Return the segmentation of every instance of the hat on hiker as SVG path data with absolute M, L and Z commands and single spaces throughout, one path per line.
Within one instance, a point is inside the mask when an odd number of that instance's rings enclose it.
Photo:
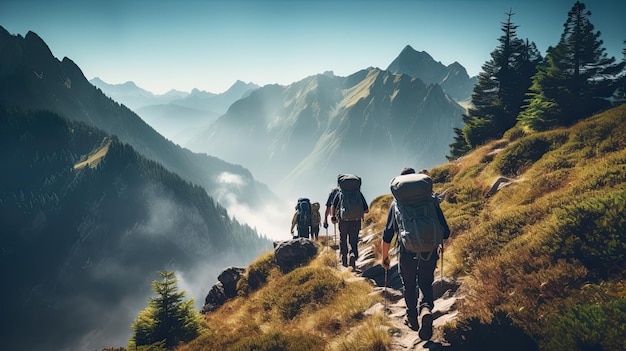
M 415 173 L 415 171 L 414 169 L 409 167 L 406 167 L 401 170 L 400 175 L 413 174 Z

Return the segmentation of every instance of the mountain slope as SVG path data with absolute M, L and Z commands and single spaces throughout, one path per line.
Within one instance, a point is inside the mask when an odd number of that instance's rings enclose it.
M 456 101 L 460 102 L 469 99 L 473 91 L 473 87 L 477 82 L 477 77 L 469 77 L 464 67 L 457 62 L 451 64 L 446 66 L 440 62 L 436 62 L 429 54 L 423 51 L 416 51 L 408 44 L 401 52 L 399 56 L 387 67 L 388 71 L 398 74 L 405 74 L 422 80 L 427 84 L 439 84 L 446 93 Z
M 202 296 L 222 266 L 246 264 L 260 253 L 269 249 L 272 244 L 250 228 L 232 220 L 226 210 L 209 197 L 203 188 L 188 182 L 135 152 L 130 146 L 82 123 L 70 122 L 48 112 L 18 113 L 0 110 L 0 262 L 4 279 L 12 288 L 2 290 L 0 298 L 3 302 L 3 326 L 2 345 L 8 349 L 41 350 L 79 349 L 84 350 L 125 343 L 130 334 L 129 326 L 149 295 L 149 282 L 154 273 L 166 269 L 175 270 L 189 281 L 190 293 Z
M 421 80 L 371 68 L 346 77 L 338 77 L 328 74 L 312 76 L 285 87 L 276 85 L 266 86 L 255 91 L 249 96 L 234 103 L 227 112 L 189 144 L 190 148 L 203 151 L 214 150 L 217 156 L 244 165 L 252 170 L 257 177 L 274 188 L 293 197 L 301 195 L 321 199 L 333 184 L 338 173 L 354 173 L 364 177 L 364 189 L 370 196 L 384 192 L 389 181 L 399 169 L 407 165 L 424 168 L 444 162 L 449 143 L 453 141 L 453 127 L 460 127 L 463 109 L 445 95 L 438 85 L 425 85 Z
M 31 31 L 24 37 L 11 35 L 0 27 L 0 105 L 27 110 L 47 110 L 55 112 L 68 119 L 82 121 L 117 137 L 123 142 L 128 143 L 147 158 L 161 163 L 168 169 L 196 184 L 203 186 L 210 194 L 220 200 L 226 200 L 223 194 L 232 193 L 236 201 L 254 206 L 260 204 L 262 198 L 264 202 L 271 201 L 274 197 L 265 186 L 257 183 L 248 170 L 207 155 L 194 153 L 178 146 L 167 140 L 127 108 L 106 97 L 103 93 L 88 82 L 77 65 L 66 57 L 60 62 L 54 57 L 43 40 Z M 242 185 L 236 187 L 222 183 L 223 174 L 234 174 L 242 179 Z
M 503 138 L 477 148 L 462 159 L 429 169 L 437 190 L 445 199 L 441 206 L 453 235 L 446 241 L 444 255 L 434 276 L 461 283 L 460 289 L 450 289 L 440 279 L 434 285 L 445 297 L 435 303 L 435 331 L 432 340 L 420 343 L 415 333 L 396 323 L 403 318 L 402 312 L 396 312 L 402 305 L 395 268 L 385 276 L 380 265 L 380 240 L 392 195 L 387 192 L 373 200 L 361 231 L 359 267 L 363 267 L 369 283 L 375 283 L 379 288 L 363 287 L 353 290 L 361 282 L 337 265 L 337 253 L 324 241 L 313 263 L 283 275 L 272 270 L 272 257 L 263 256 L 248 267 L 243 279 L 263 282 L 258 290 L 235 298 L 207 316 L 219 332 L 208 332 L 180 348 L 185 351 L 203 350 L 206 345 L 220 345 L 223 350 L 270 348 L 277 340 L 296 349 L 317 350 L 370 349 L 395 351 L 420 348 L 462 350 L 614 350 L 624 350 L 623 328 L 626 323 L 626 260 L 626 103 L 585 119 L 572 127 L 527 135 L 514 127 Z M 312 298 L 316 288 L 329 290 L 322 302 Z M 338 276 L 343 280 L 342 289 L 332 289 Z M 348 299 L 338 295 L 347 290 L 353 291 Z M 395 313 L 382 313 L 383 304 Z

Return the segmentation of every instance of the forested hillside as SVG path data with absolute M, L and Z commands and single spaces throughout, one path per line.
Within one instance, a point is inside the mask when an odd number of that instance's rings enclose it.
M 271 243 L 252 229 L 237 222 L 199 186 L 190 183 L 153 161 L 148 160 L 117 139 L 82 123 L 68 121 L 50 112 L 17 112 L 1 109 L 0 114 L 0 260 L 3 276 L 10 288 L 3 289 L 0 298 L 5 302 L 3 312 L 3 345 L 11 349 L 45 350 L 72 347 L 86 349 L 105 340 L 128 337 L 128 325 L 147 297 L 150 277 L 167 267 L 182 272 L 204 293 L 220 269 L 230 264 L 244 264 L 271 247 Z

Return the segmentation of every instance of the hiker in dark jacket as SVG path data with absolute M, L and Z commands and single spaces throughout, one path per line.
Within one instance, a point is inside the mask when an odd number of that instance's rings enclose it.
M 360 204 L 363 211 L 360 218 L 351 220 L 343 218 L 339 215 L 341 205 L 342 197 L 340 194 L 343 192 L 339 189 L 333 200 L 332 207 L 332 215 L 331 220 L 334 224 L 338 223 L 340 235 L 340 253 L 342 261 L 342 265 L 345 267 L 351 266 L 353 269 L 356 268 L 356 261 L 359 257 L 358 248 L 359 233 L 361 228 L 361 224 L 363 219 L 363 215 L 369 212 L 369 208 L 368 204 L 360 190 L 358 192 L 361 204 Z M 338 184 L 340 178 L 351 175 L 340 175 L 338 177 Z
M 405 322 L 412 330 L 418 330 L 419 337 L 423 340 L 429 340 L 432 336 L 432 329 L 434 301 L 433 289 L 434 273 L 439 256 L 438 251 L 443 252 L 443 245 L 428 254 L 413 253 L 405 249 L 398 238 L 399 247 L 399 263 L 398 268 L 403 286 L 403 290 L 406 307 L 406 317 Z M 387 271 L 390 267 L 389 255 L 390 243 L 398 231 L 395 215 L 396 200 L 390 206 L 386 225 L 383 231 L 382 244 L 382 265 Z M 443 228 L 443 238 L 447 239 L 451 233 L 443 214 L 435 198 L 433 198 L 438 219 Z M 400 175 L 416 173 L 412 168 L 404 168 Z M 418 316 L 420 321 L 418 324 Z
M 331 209 L 333 205 L 333 202 L 336 196 L 339 191 L 340 190 L 338 186 L 334 186 L 336 187 L 332 188 L 329 194 L 325 205 L 326 207 L 324 217 L 323 226 L 326 230 L 328 227 L 328 217 L 331 213 Z

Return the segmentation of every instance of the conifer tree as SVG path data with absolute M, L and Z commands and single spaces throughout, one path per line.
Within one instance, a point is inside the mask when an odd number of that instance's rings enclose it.
M 576 2 L 568 14 L 559 43 L 554 47 L 547 48 L 546 65 L 539 67 L 538 71 L 533 78 L 533 83 L 530 89 L 529 98 L 523 112 L 519 115 L 519 120 L 530 129 L 540 130 L 560 125 L 569 125 L 602 109 L 608 107 L 609 102 L 608 98 L 614 94 L 616 86 L 615 81 L 616 75 L 621 69 L 621 65 L 616 65 L 614 57 L 608 58 L 598 31 L 594 31 L 594 27 L 590 20 L 591 12 L 587 10 L 584 4 L 580 2 Z
M 199 335 L 204 323 L 201 315 L 196 312 L 193 306 L 194 299 L 184 300 L 185 291 L 178 291 L 177 279 L 172 271 L 157 272 L 164 279 L 160 281 L 152 281 L 152 289 L 158 296 L 149 298 L 147 308 L 141 311 L 131 326 L 134 332 L 129 342 L 128 348 L 133 350 L 137 349 L 141 350 L 143 346 L 151 349 L 165 349 L 170 350 L 180 343 L 190 341 Z
M 465 124 L 462 129 L 455 129 L 455 143 L 450 145 L 451 151 L 449 159 L 453 159 L 475 147 L 491 139 L 501 137 L 504 132 L 516 124 L 518 115 L 524 102 L 525 94 L 531 83 L 531 78 L 536 72 L 535 67 L 542 62 L 542 58 L 534 43 L 517 38 L 516 29 L 519 27 L 510 20 L 514 13 L 508 11 L 506 22 L 501 22 L 503 34 L 498 40 L 499 44 L 491 54 L 491 59 L 483 64 L 482 69 L 478 76 L 478 82 L 474 88 L 471 100 L 472 106 L 463 117 Z
M 617 89 L 616 98 L 618 102 L 626 102 L 626 40 L 624 40 L 623 43 L 625 47 L 622 50 L 622 54 L 623 56 L 621 66 L 622 64 L 622 71 L 619 77 L 618 81 L 618 85 Z

